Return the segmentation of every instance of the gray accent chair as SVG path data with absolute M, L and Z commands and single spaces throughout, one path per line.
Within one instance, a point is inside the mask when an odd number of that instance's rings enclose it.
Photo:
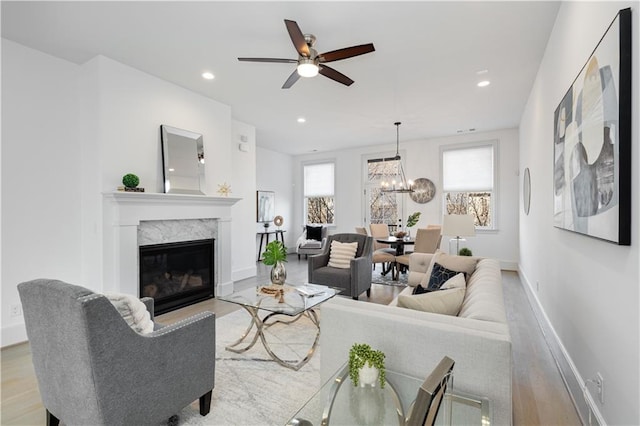
M 372 257 L 373 239 L 366 235 L 351 233 L 345 233 L 343 234 L 336 234 L 328 236 L 326 245 L 320 254 L 309 256 L 308 261 L 308 279 L 309 283 L 326 285 L 343 289 L 340 295 L 351 297 L 357 300 L 360 294 L 365 291 L 369 298 L 372 278 Z M 346 269 L 336 268 L 328 266 L 330 255 L 330 249 L 332 241 L 337 241 L 347 243 L 358 241 L 358 246 L 355 259 L 351 259 L 350 268 Z
M 214 382 L 215 356 L 215 314 L 204 312 L 167 326 L 155 323 L 153 332 L 145 335 L 133 331 L 106 297 L 85 288 L 54 280 L 39 279 L 18 285 L 33 362 L 43 403 L 47 411 L 47 425 L 56 425 L 62 422 L 66 425 L 155 425 L 165 421 L 199 398 L 200 414 L 204 416 L 209 413 Z M 153 320 L 153 299 L 145 298 L 144 302 Z
M 307 240 L 307 235 L 306 226 L 303 226 L 304 230 L 298 239 L 296 245 L 296 252 L 299 260 L 303 254 L 307 260 L 309 255 L 313 255 L 321 253 L 326 246 L 328 229 L 326 226 L 322 226 L 321 235 L 321 241 L 311 240 Z

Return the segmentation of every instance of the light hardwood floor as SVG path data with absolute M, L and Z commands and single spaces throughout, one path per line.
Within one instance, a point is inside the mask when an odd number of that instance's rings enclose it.
M 515 272 L 503 271 L 504 294 L 513 347 L 513 424 L 550 426 L 557 425 L 577 425 L 581 423 L 524 293 L 520 279 Z M 28 342 L 1 349 L 1 386 L 0 425 L 45 425 L 44 409 L 41 403 L 34 372 Z M 170 323 L 205 310 L 214 311 L 218 317 L 240 309 L 235 305 L 212 299 L 156 317 L 159 322 Z M 385 304 L 391 301 L 402 288 L 392 286 L 373 285 L 370 299 L 363 294 L 359 299 L 369 302 Z M 306 281 L 307 264 L 304 259 L 298 260 L 296 256 L 290 256 L 287 265 L 288 280 L 295 282 Z M 264 283 L 267 279 L 269 269 L 258 263 L 258 276 L 235 283 L 237 288 L 246 288 Z

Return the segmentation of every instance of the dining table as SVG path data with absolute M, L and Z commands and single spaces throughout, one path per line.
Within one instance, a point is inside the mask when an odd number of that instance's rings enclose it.
M 387 244 L 393 248 L 395 248 L 395 256 L 397 257 L 403 255 L 405 251 L 405 245 L 415 245 L 415 240 L 408 237 L 400 238 L 393 236 L 387 236 L 389 237 L 376 238 L 377 243 Z M 393 281 L 399 281 L 399 275 L 401 271 L 398 263 L 394 261 L 387 270 L 392 272 L 392 277 Z

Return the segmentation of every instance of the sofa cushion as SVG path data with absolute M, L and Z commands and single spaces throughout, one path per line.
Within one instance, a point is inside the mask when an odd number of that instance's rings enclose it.
M 408 295 L 400 295 L 397 302 L 399 307 L 440 314 L 456 316 L 460 310 L 464 298 L 465 288 L 452 288 L 452 289 L 433 291 L 423 294 L 407 296 Z
M 428 283 L 427 288 L 431 290 L 435 290 L 440 289 L 443 284 L 455 276 L 459 273 L 458 271 L 450 270 L 438 263 L 435 263 L 432 268 Z
M 331 243 L 330 251 L 330 255 L 329 259 L 328 266 L 337 268 L 346 269 L 350 268 L 350 264 L 351 260 L 355 258 L 358 246 L 358 242 L 346 243 L 333 240 Z
M 312 240 L 321 241 L 322 239 L 322 226 L 316 226 L 306 225 L 306 239 L 308 240 Z
M 464 272 L 466 280 L 472 275 L 476 268 L 478 262 L 477 258 L 462 256 L 453 256 L 439 250 L 431 257 L 431 262 L 420 284 L 426 288 L 431 276 L 433 267 L 436 262 L 448 269 L 458 272 Z

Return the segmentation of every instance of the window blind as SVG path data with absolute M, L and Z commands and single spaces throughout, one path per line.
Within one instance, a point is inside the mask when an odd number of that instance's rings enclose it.
M 323 164 L 304 165 L 304 197 L 325 197 L 334 195 L 334 163 L 321 163 Z
M 494 150 L 492 145 L 487 145 L 478 147 L 459 149 L 455 149 L 443 151 L 443 192 L 451 192 L 489 191 L 493 190 L 493 154 Z

